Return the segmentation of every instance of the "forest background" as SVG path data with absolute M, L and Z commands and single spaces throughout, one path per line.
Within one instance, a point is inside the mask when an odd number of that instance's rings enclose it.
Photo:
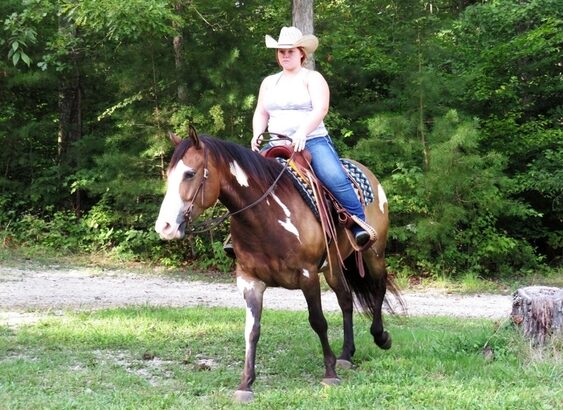
M 317 0 L 314 4 L 315 34 L 321 39 L 314 61 L 331 86 L 331 110 L 325 121 L 342 156 L 360 160 L 380 177 L 388 196 L 392 225 L 387 253 L 391 270 L 402 274 L 497 277 L 524 275 L 539 271 L 561 273 L 563 201 L 562 86 L 563 3 L 555 0 L 511 0 L 493 1 L 449 0 Z M 0 5 L 0 237 L 5 248 L 32 246 L 66 254 L 101 253 L 115 259 L 148 261 L 166 265 L 194 264 L 200 268 L 218 268 L 228 271 L 233 263 L 222 254 L 222 243 L 229 226 L 176 242 L 162 242 L 152 228 L 163 196 L 165 170 L 173 148 L 166 135 L 169 130 L 185 136 L 189 123 L 201 132 L 248 146 L 251 136 L 251 119 L 261 78 L 278 70 L 273 51 L 265 48 L 264 34 L 277 36 L 282 26 L 291 24 L 292 2 L 288 0 L 128 0 L 3 0 Z M 203 217 L 225 211 L 217 206 Z

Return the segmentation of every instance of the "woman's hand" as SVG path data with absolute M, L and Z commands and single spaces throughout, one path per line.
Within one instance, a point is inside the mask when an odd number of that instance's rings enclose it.
M 263 139 L 262 134 L 254 135 L 251 141 L 251 148 L 252 150 L 257 152 L 260 150 L 260 146 L 262 143 Z
M 302 133 L 298 132 L 291 137 L 292 141 L 292 143 L 295 152 L 299 152 L 303 150 L 305 147 L 306 139 L 306 135 Z

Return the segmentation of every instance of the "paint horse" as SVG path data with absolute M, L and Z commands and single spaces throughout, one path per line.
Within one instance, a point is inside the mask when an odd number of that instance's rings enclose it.
M 383 349 L 391 348 L 391 338 L 382 326 L 382 306 L 387 288 L 397 290 L 387 275 L 384 254 L 388 225 L 387 202 L 384 191 L 375 176 L 361 164 L 355 163 L 367 177 L 373 189 L 375 200 L 365 208 L 367 221 L 376 230 L 378 239 L 370 249 L 357 259 L 342 227 L 338 227 L 338 236 L 331 246 L 339 246 L 344 267 L 332 260 L 333 272 L 326 272 L 326 257 L 336 258 L 335 252 L 327 252 L 321 225 L 293 184 L 292 178 L 278 161 L 266 158 L 242 146 L 207 136 L 199 136 L 191 128 L 189 138 L 183 140 L 172 134 L 171 138 L 176 147 L 167 171 L 167 189 L 155 227 L 162 239 L 170 240 L 184 237 L 187 225 L 218 200 L 230 211 L 232 244 L 236 255 L 236 281 L 246 303 L 245 350 L 244 370 L 234 398 L 244 403 L 253 399 L 252 385 L 255 380 L 255 360 L 260 328 L 264 292 L 268 286 L 302 290 L 306 300 L 310 325 L 320 338 L 324 360 L 323 384 L 335 384 L 339 382 L 336 370 L 337 359 L 330 346 L 327 334 L 327 323 L 321 307 L 320 273 L 324 273 L 326 281 L 335 293 L 343 315 L 343 345 L 338 363 L 349 368 L 355 349 L 353 327 L 354 298 L 362 311 L 372 319 L 370 331 L 376 344 Z M 365 277 L 359 275 L 358 260 L 364 265 Z

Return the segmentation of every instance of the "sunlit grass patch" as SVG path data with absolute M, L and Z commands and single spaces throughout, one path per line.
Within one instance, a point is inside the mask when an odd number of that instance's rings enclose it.
M 323 364 L 320 343 L 308 323 L 306 312 L 265 311 L 263 316 L 262 333 L 257 356 L 256 401 L 247 408 L 301 408 L 305 409 L 394 408 L 552 408 L 561 401 L 562 364 L 555 344 L 542 355 L 536 355 L 507 322 L 471 319 L 387 317 L 386 323 L 395 343 L 390 351 L 383 351 L 374 346 L 367 319 L 356 316 L 356 340 L 355 369 L 339 371 L 342 384 L 331 388 L 322 387 Z M 242 371 L 244 350 L 244 311 L 240 309 L 207 308 L 171 309 L 146 306 L 49 316 L 38 323 L 14 328 L 0 327 L 0 406 L 12 409 L 47 408 L 78 408 L 83 409 L 116 408 L 233 408 L 232 394 L 238 385 Z M 328 314 L 331 344 L 338 354 L 342 342 L 340 314 Z M 483 354 L 487 345 L 494 354 L 491 358 Z

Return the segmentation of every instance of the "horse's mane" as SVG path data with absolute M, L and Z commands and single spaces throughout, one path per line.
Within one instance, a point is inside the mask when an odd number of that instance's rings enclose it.
M 250 149 L 229 141 L 224 141 L 208 135 L 199 135 L 200 142 L 206 146 L 210 155 L 217 164 L 223 164 L 227 169 L 232 161 L 236 161 L 243 171 L 264 191 L 268 189 L 276 179 L 282 171 L 283 166 L 275 160 L 265 158 Z M 188 138 L 181 141 L 174 151 L 169 167 L 169 169 L 174 167 L 181 159 L 189 148 L 193 146 L 193 140 Z M 277 183 L 277 188 L 284 190 L 293 187 L 292 181 L 288 175 L 284 173 Z

